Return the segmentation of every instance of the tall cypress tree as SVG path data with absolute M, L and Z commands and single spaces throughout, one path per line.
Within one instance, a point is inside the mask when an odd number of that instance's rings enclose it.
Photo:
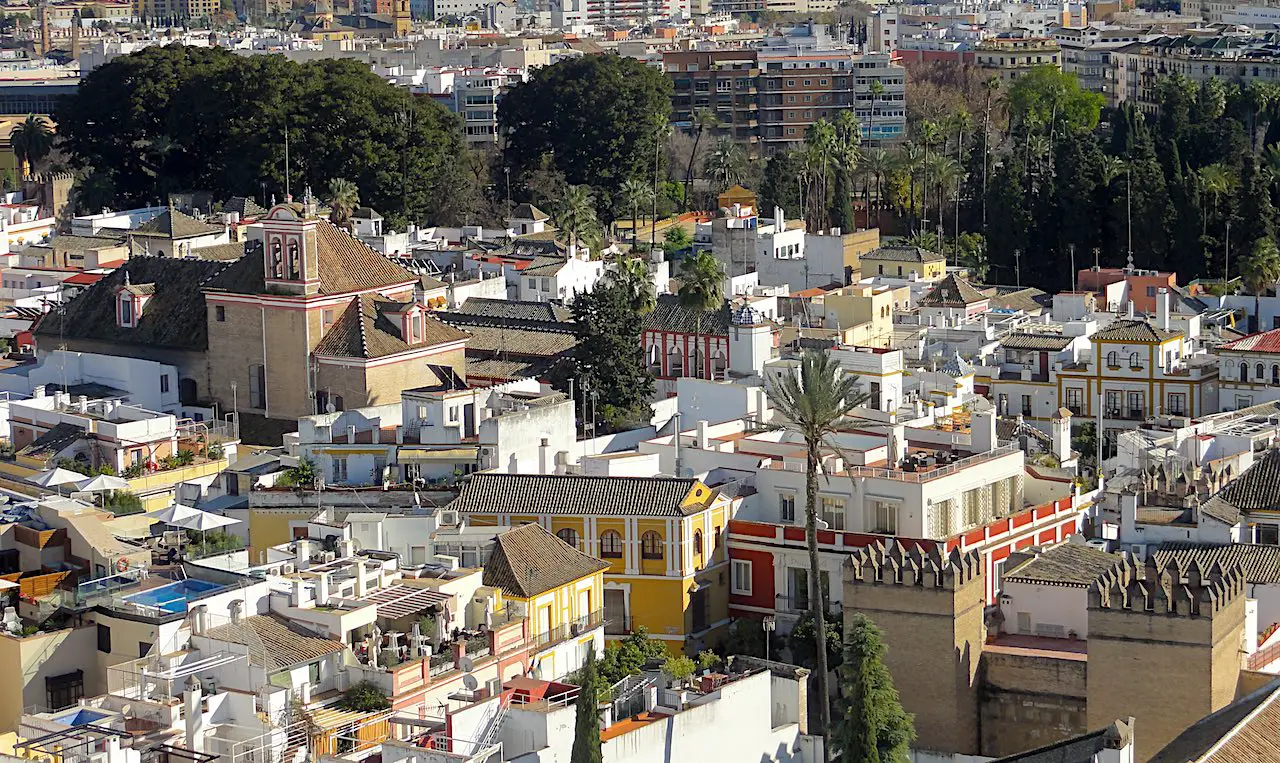
M 913 716 L 903 710 L 889 672 L 883 661 L 885 649 L 879 629 L 864 614 L 858 613 L 853 616 L 846 639 L 844 661 L 840 669 L 843 693 L 847 699 L 843 713 L 835 725 L 832 743 L 841 763 L 894 763 L 905 761 L 909 745 L 915 738 Z
M 571 753 L 570 763 L 602 763 L 602 753 L 598 709 L 598 678 L 594 648 L 589 653 L 582 674 L 581 686 L 576 702 L 576 722 L 575 735 Z

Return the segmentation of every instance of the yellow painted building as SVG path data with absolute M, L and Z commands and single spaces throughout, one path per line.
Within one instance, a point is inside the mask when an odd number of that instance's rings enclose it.
M 471 526 L 515 526 L 536 523 L 571 546 L 608 564 L 603 573 L 603 612 L 606 638 L 621 638 L 644 626 L 652 637 L 667 642 L 670 650 L 695 652 L 721 641 L 728 623 L 727 550 L 725 529 L 736 507 L 735 501 L 695 479 L 595 476 L 545 476 L 480 473 L 472 476 L 450 507 L 464 514 Z
M 580 668 L 588 652 L 602 653 L 604 585 L 603 572 L 610 564 L 583 553 L 534 522 L 506 531 L 496 537 L 493 552 L 484 564 L 483 584 L 500 589 L 507 615 L 524 620 L 529 640 L 536 646 L 530 660 L 543 679 L 556 679 Z
M 865 278 L 877 275 L 898 278 L 907 278 L 914 274 L 921 280 L 932 281 L 942 278 L 946 272 L 946 258 L 941 254 L 913 246 L 893 245 L 879 247 L 863 254 L 859 257 L 861 277 Z
M 893 334 L 893 314 L 899 307 L 909 305 L 909 287 L 891 288 L 855 284 L 827 294 L 823 297 L 824 327 L 841 330 L 843 343 L 867 347 L 888 347 Z

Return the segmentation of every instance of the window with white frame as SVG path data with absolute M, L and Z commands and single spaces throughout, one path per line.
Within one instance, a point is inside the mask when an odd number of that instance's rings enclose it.
M 796 518 L 796 495 L 793 493 L 781 493 L 779 496 L 779 504 L 781 521 L 785 523 L 794 523 Z
M 752 562 L 748 560 L 733 560 L 731 568 L 731 593 L 741 595 L 752 595 Z
M 898 529 L 898 505 L 890 501 L 872 500 L 868 512 L 868 528 L 871 532 L 897 535 Z
M 344 482 L 348 479 L 348 466 L 346 457 L 336 457 L 332 459 L 332 468 L 333 482 L 337 483 Z
M 830 530 L 845 530 L 845 502 L 843 498 L 824 496 L 820 498 L 821 517 Z

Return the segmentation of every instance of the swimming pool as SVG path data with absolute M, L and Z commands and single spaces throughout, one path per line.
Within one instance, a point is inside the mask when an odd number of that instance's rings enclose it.
M 168 613 L 186 613 L 189 600 L 224 587 L 218 584 L 202 580 L 188 579 L 124 597 L 126 601 L 139 606 L 155 608 Z
M 65 725 L 73 727 L 93 724 L 110 717 L 112 714 L 82 707 L 77 707 L 54 716 L 52 720 Z

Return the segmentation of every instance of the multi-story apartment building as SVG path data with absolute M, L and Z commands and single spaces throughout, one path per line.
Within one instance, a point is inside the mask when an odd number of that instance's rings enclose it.
M 496 144 L 498 138 L 497 121 L 498 106 L 504 93 L 512 86 L 528 79 L 528 67 L 498 66 L 442 66 L 406 72 L 403 66 L 392 66 L 378 72 L 397 84 L 407 84 L 413 92 L 426 94 L 463 118 L 465 140 L 473 145 Z
M 1052 31 L 1052 36 L 1061 49 L 1061 63 L 1063 71 L 1075 75 L 1083 89 L 1110 97 L 1114 83 L 1114 64 L 1112 58 L 1114 51 L 1125 45 L 1139 41 L 1143 36 L 1140 30 L 1126 27 L 1092 24 L 1084 27 L 1059 26 Z
M 720 124 L 716 134 L 730 136 L 753 147 L 757 142 L 772 150 L 802 141 L 809 126 L 821 119 L 834 120 L 841 111 L 852 110 L 861 124 L 864 140 L 894 140 L 905 134 L 905 70 L 887 53 L 862 53 L 831 38 L 821 26 L 811 24 L 779 37 L 768 39 L 760 48 L 668 52 L 663 57 L 663 67 L 673 81 L 673 123 L 684 129 L 692 129 L 695 115 L 704 108 L 715 114 Z M 875 97 L 872 92 L 872 82 L 883 84 L 883 93 Z
M 1252 335 L 1218 346 L 1219 394 L 1220 409 L 1224 411 L 1243 409 L 1257 404 L 1280 400 L 1280 328 Z
M 1157 107 L 1155 89 L 1160 77 L 1179 73 L 1197 84 L 1214 78 L 1247 84 L 1253 81 L 1272 83 L 1280 81 L 1280 60 L 1263 38 L 1234 35 L 1191 36 L 1187 35 L 1163 35 L 1152 39 L 1131 43 L 1118 48 L 1111 56 L 1113 82 L 1111 106 L 1129 101 L 1144 111 L 1154 113 Z
M 1039 66 L 1050 65 L 1061 69 L 1061 51 L 1056 40 L 1050 38 L 1015 35 L 1002 35 L 984 40 L 975 47 L 975 62 L 978 67 L 988 70 L 1000 78 L 1006 87 L 1019 77 Z

